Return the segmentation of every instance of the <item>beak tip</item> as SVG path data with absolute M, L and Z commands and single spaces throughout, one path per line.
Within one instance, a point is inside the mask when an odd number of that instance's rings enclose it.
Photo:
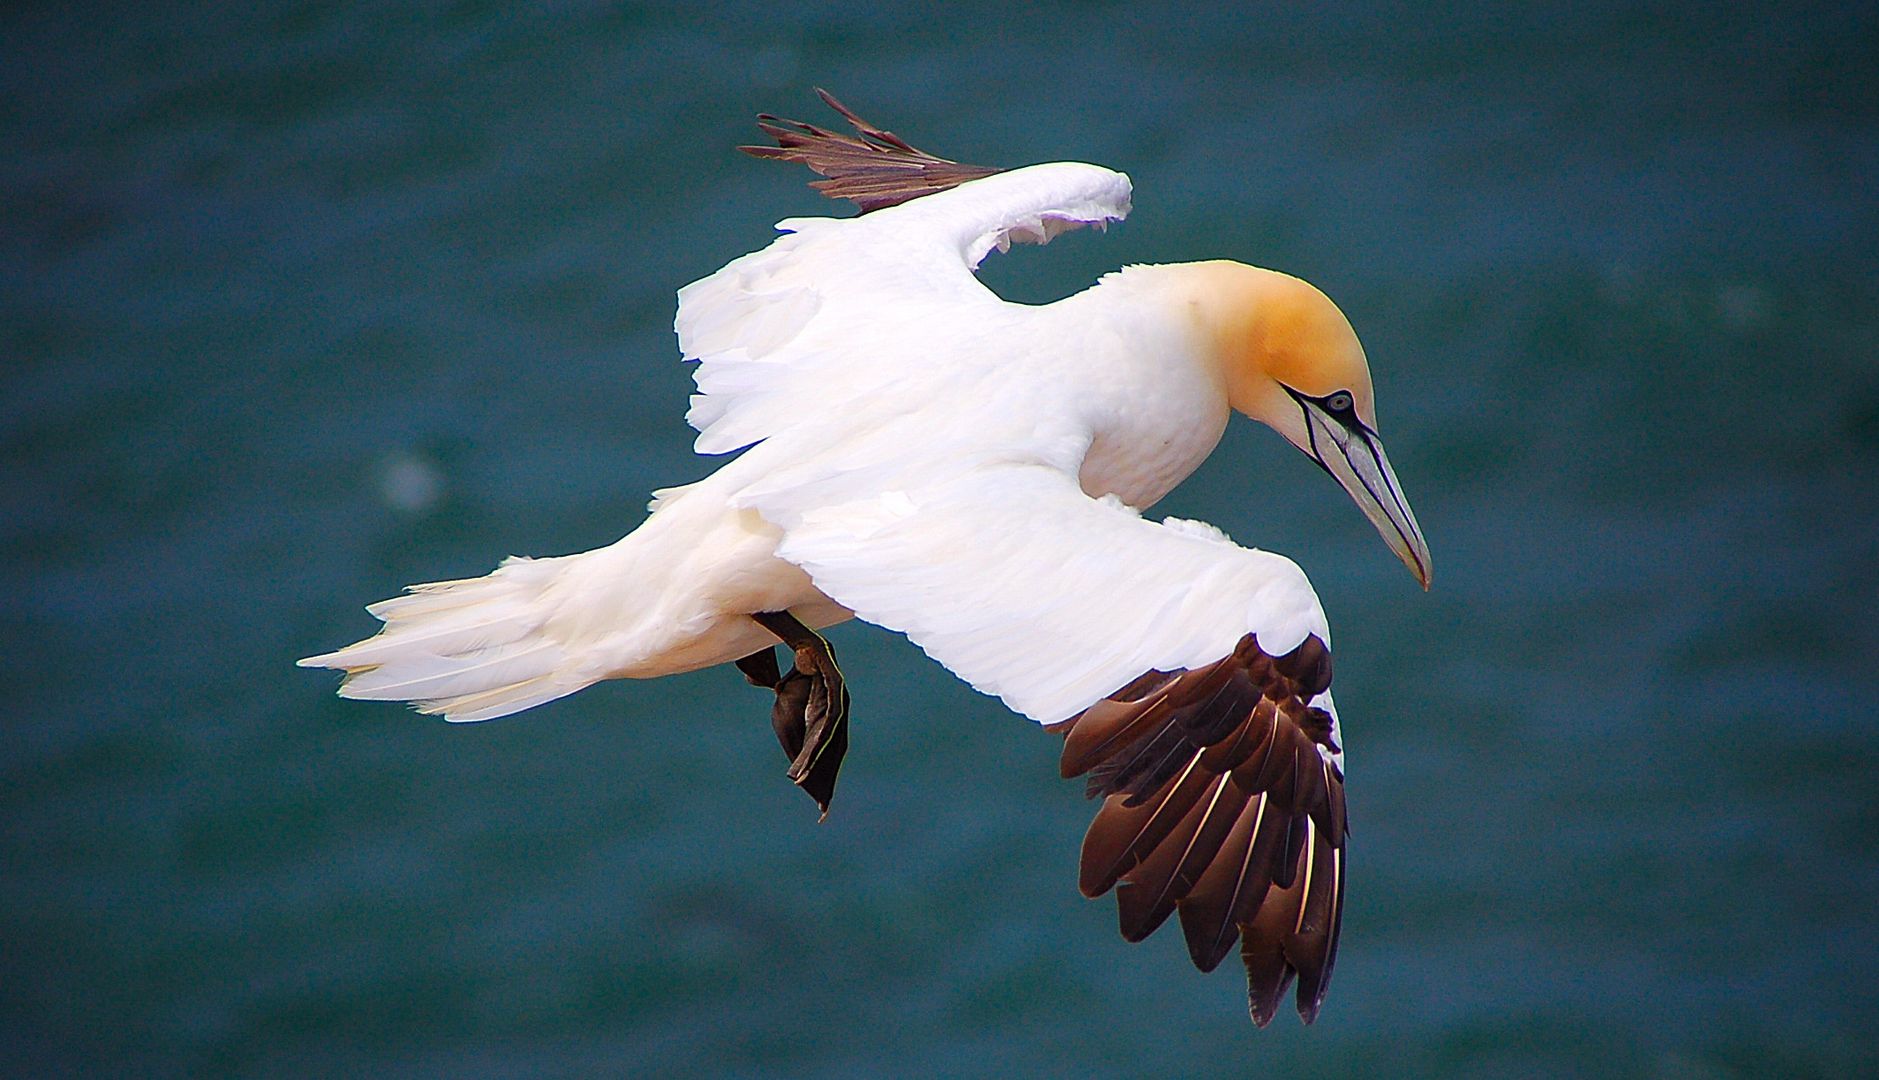
M 1413 556 L 1402 559 L 1425 593 L 1430 591 L 1432 582 L 1432 570 L 1425 551 L 1419 559 Z

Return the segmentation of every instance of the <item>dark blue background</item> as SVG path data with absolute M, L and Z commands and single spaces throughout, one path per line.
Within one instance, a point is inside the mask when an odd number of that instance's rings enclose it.
M 1879 728 L 1879 202 L 1879 25 L 1869 4 L 1684 14 L 1686 4 L 1202 6 L 546 5 L 278 4 L 100 9 L 21 3 L 0 14 L 0 441 L 4 739 L 0 743 L 0 1067 L 12 1075 L 1418 1075 L 1863 1075 L 1879 1069 Z M 1057 741 L 956 682 L 900 639 L 860 625 L 834 635 L 855 680 L 856 744 L 829 824 L 783 780 L 762 697 L 728 670 L 597 688 L 514 719 L 461 727 L 332 697 L 334 679 L 290 664 L 371 630 L 359 607 L 415 581 L 480 574 L 509 552 L 552 554 L 606 544 L 639 521 L 648 489 L 701 476 L 682 417 L 689 382 L 669 332 L 675 288 L 766 242 L 775 219 L 829 211 L 790 170 L 732 154 L 759 109 L 821 120 L 814 84 L 929 149 L 990 165 L 1087 158 L 1131 173 L 1138 209 L 1123 227 L 994 260 L 987 280 L 1025 301 L 1062 296 L 1122 262 L 1231 257 L 1300 273 L 1338 298 L 1369 347 L 1384 431 L 1435 552 L 1436 590 L 1423 596 L 1335 486 L 1268 432 L 1239 423 L 1209 465 L 1161 507 L 1295 556 L 1316 581 L 1337 633 L 1354 839 L 1344 951 L 1322 1021 L 1251 1029 L 1236 973 L 1195 974 L 1176 935 L 1125 946 L 1111 908 L 1076 896 L 1075 852 L 1091 807 L 1054 774 Z

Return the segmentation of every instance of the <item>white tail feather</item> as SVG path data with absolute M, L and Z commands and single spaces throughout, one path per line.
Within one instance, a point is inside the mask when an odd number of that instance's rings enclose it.
M 340 669 L 348 673 L 339 693 L 347 698 L 413 701 L 419 710 L 457 722 L 490 719 L 526 709 L 582 689 L 595 680 L 573 663 L 568 650 L 542 632 L 555 608 L 546 595 L 549 585 L 566 573 L 580 556 L 557 559 L 511 559 L 486 577 L 412 586 L 405 595 L 371 605 L 367 610 L 387 624 L 373 637 L 341 649 L 299 661 L 300 666 Z
M 525 613 L 508 604 L 490 606 L 493 610 L 485 612 L 480 606 L 472 612 L 463 612 L 463 619 L 432 619 L 418 626 L 388 631 L 324 657 L 309 658 L 313 660 L 337 659 L 345 669 L 356 669 L 387 662 L 421 647 L 437 655 L 457 655 L 508 645 L 523 639 L 532 629 Z
M 391 660 L 350 674 L 340 689 L 341 697 L 371 700 L 432 700 L 488 691 L 541 677 L 553 671 L 565 655 L 561 649 L 548 642 L 528 642 L 491 649 L 479 649 L 448 655 L 439 655 L 414 647 Z
M 471 722 L 491 719 L 521 711 L 563 696 L 570 692 L 566 687 L 554 681 L 552 676 L 544 676 L 491 691 L 420 704 L 419 711 L 431 715 L 442 715 L 450 722 Z

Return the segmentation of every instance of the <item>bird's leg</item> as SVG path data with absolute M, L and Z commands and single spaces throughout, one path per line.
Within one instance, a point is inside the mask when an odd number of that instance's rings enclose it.
M 789 778 L 813 798 L 826 818 L 837 775 L 848 744 L 849 696 L 832 651 L 826 640 L 786 612 L 761 612 L 750 616 L 794 652 L 794 665 L 787 674 L 780 671 L 772 649 L 765 649 L 735 661 L 749 683 L 774 690 L 777 696 L 772 713 L 773 729 L 790 760 Z

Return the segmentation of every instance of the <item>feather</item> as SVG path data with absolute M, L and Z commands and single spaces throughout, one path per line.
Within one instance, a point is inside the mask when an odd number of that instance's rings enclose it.
M 440 698 L 480 692 L 537 677 L 551 671 L 564 656 L 551 642 L 528 641 L 489 649 L 445 656 L 414 650 L 399 656 L 396 662 L 353 672 L 342 684 L 340 694 L 349 698 L 393 701 Z
M 1206 797 L 1197 804 L 1200 815 L 1184 844 L 1177 843 L 1186 824 L 1124 880 L 1136 887 L 1129 892 L 1117 894 L 1125 939 L 1139 942 L 1166 920 L 1218 855 L 1248 799 L 1226 775 L 1216 778 Z
M 1264 1028 L 1277 1013 L 1279 1001 L 1295 977 L 1296 971 L 1285 959 L 1282 937 L 1294 922 L 1296 907 L 1295 888 L 1282 888 L 1275 885 L 1267 894 L 1264 902 L 1252 921 L 1241 925 L 1241 956 L 1247 973 L 1250 1014 L 1256 1026 Z
M 1092 822 L 1084 841 L 1079 888 L 1086 896 L 1099 897 L 1160 844 L 1208 790 L 1216 775 L 1196 768 L 1198 754 L 1190 766 L 1171 781 L 1167 792 L 1157 799 L 1130 806 L 1124 796 L 1110 796 Z
M 1335 958 L 1336 934 L 1341 916 L 1343 850 L 1334 846 L 1324 834 L 1314 829 L 1312 838 L 1306 845 L 1306 867 L 1299 910 L 1293 931 L 1282 940 L 1286 962 L 1298 972 L 1297 1008 L 1306 1023 L 1314 1020 L 1327 990 Z
M 825 178 L 809 185 L 830 198 L 851 200 L 865 213 L 906 202 L 997 173 L 999 169 L 958 163 L 917 149 L 894 134 L 866 122 L 824 90 L 816 88 L 817 96 L 853 126 L 857 136 L 844 136 L 808 123 L 761 114 L 757 126 L 777 142 L 775 146 L 742 146 L 738 149 L 753 156 L 802 164 Z
M 1262 903 L 1272 878 L 1271 860 L 1275 851 L 1281 814 L 1272 807 L 1269 795 L 1263 792 L 1244 806 L 1218 856 L 1178 908 L 1191 959 L 1201 971 L 1213 971 L 1238 938 L 1238 922 L 1249 921 Z

